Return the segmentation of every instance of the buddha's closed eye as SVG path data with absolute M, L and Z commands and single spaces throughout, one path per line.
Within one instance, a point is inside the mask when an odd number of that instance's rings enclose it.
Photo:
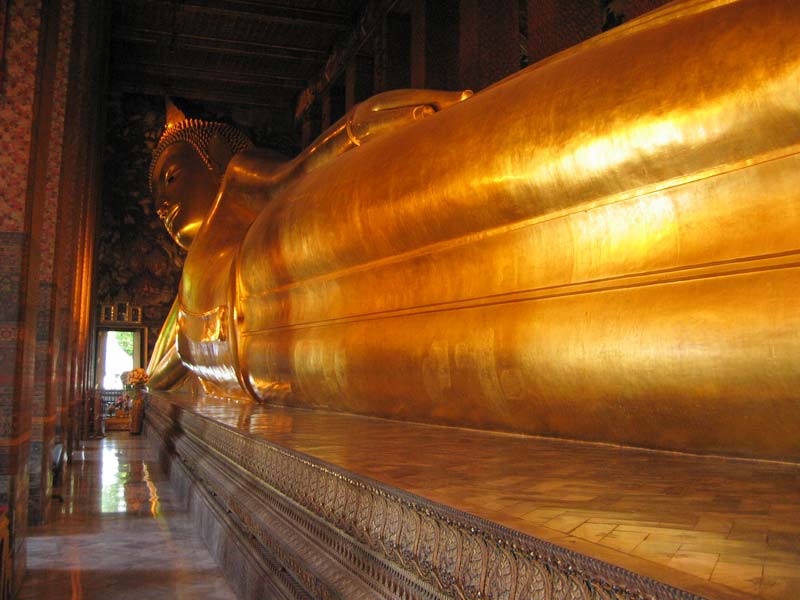
M 165 183 L 168 185 L 174 182 L 178 177 L 180 173 L 180 169 L 176 167 L 173 167 L 166 172 L 165 177 Z

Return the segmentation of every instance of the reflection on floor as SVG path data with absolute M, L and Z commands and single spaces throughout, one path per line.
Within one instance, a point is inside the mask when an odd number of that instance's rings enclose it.
M 383 483 L 478 516 L 710 598 L 758 598 L 777 600 L 800 598 L 800 465 L 706 457 L 413 424 L 339 414 L 277 408 L 216 398 L 176 399 L 200 414 Z
M 154 456 L 142 439 L 125 432 L 114 432 L 104 439 L 84 442 L 82 450 L 73 453 L 73 463 L 66 468 L 62 491 L 64 503 L 54 500 L 49 525 L 29 529 L 28 548 L 28 570 L 18 600 L 99 599 L 231 599 L 235 597 L 196 533 L 188 513 L 173 498 L 173 493 Z

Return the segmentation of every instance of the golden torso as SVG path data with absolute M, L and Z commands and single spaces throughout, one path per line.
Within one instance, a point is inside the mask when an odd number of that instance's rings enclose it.
M 656 447 L 777 458 L 800 458 L 798 401 L 800 392 L 800 273 L 796 264 L 800 218 L 800 57 L 797 34 L 800 6 L 781 0 L 763 12 L 756 1 L 678 3 L 512 76 L 465 102 L 358 147 L 274 191 L 244 230 L 231 227 L 216 213 L 201 233 L 210 239 L 190 251 L 181 291 L 183 309 L 201 316 L 225 306 L 230 329 L 227 347 L 202 339 L 186 353 L 259 399 L 390 417 Z

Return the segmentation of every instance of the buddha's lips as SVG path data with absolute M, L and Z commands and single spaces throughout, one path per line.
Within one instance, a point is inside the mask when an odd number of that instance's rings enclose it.
M 174 219 L 180 209 L 180 205 L 176 203 L 162 219 L 166 228 L 171 231 L 171 226 Z

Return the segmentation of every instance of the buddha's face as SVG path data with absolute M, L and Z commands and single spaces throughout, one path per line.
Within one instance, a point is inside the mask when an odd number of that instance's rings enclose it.
M 169 146 L 160 156 L 153 171 L 153 192 L 158 214 L 170 235 L 180 247 L 188 250 L 197 232 L 204 221 L 215 199 L 219 183 L 192 145 L 186 142 L 176 142 Z

